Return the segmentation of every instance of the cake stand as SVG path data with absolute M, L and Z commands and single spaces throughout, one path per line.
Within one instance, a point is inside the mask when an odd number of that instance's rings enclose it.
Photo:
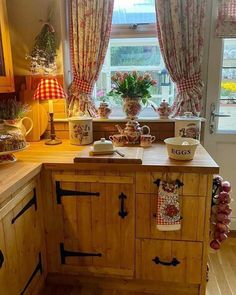
M 17 161 L 17 159 L 14 155 L 13 153 L 19 152 L 24 150 L 28 148 L 29 146 L 28 142 L 27 145 L 23 148 L 15 150 L 9 151 L 0 152 L 0 165 L 3 164 L 13 163 Z

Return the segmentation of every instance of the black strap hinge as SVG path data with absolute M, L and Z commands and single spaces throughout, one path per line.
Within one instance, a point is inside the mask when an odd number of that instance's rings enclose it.
M 33 190 L 34 194 L 32 198 L 29 201 L 12 220 L 11 223 L 14 224 L 17 219 L 32 206 L 34 205 L 35 207 L 35 212 L 37 209 L 37 204 L 36 189 L 34 188 Z
M 60 248 L 61 260 L 61 264 L 65 264 L 65 261 L 66 257 L 101 257 L 102 255 L 101 253 L 97 253 L 81 252 L 69 251 L 64 249 L 64 244 L 62 243 L 60 243 Z
M 56 181 L 56 188 L 57 204 L 61 204 L 61 198 L 67 196 L 100 196 L 100 193 L 98 192 L 86 192 L 80 191 L 68 190 L 62 189 L 60 185 L 60 181 Z
M 23 290 L 20 294 L 21 295 L 23 295 L 27 289 L 33 279 L 38 272 L 40 272 L 41 275 L 43 271 L 42 265 L 41 254 L 40 252 L 39 255 L 39 261 L 35 269 L 30 277 Z

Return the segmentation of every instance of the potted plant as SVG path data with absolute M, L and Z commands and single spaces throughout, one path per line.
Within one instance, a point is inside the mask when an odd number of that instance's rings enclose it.
M 33 124 L 32 120 L 28 117 L 24 117 L 25 113 L 26 113 L 30 110 L 29 106 L 18 101 L 14 98 L 8 98 L 6 99 L 1 99 L 0 102 L 0 132 L 3 133 L 10 128 L 18 129 L 24 136 L 28 134 L 32 129 L 33 128 Z M 23 124 L 22 123 L 27 120 L 28 120 L 30 125 L 27 130 Z
M 1 99 L 0 102 L 0 120 L 16 120 L 24 117 L 25 113 L 29 111 L 29 106 L 18 101 L 14 98 L 8 98 L 6 99 Z
M 143 75 L 139 74 L 135 71 L 129 73 L 126 72 L 124 73 L 117 72 L 111 77 L 112 81 L 112 89 L 108 95 L 119 95 L 123 100 L 123 109 L 126 114 L 128 119 L 136 119 L 142 108 L 141 103 L 146 104 L 148 100 L 151 96 L 149 91 L 150 87 L 156 84 L 156 81 L 152 79 L 151 75 L 148 73 L 144 73 Z

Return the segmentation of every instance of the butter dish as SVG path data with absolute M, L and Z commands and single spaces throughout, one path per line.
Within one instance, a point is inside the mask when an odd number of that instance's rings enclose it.
M 95 141 L 93 145 L 92 149 L 89 153 L 90 156 L 99 155 L 109 155 L 115 153 L 116 153 L 123 157 L 125 156 L 124 154 L 120 152 L 115 149 L 114 148 L 112 141 L 108 140 L 104 139 L 106 138 L 102 138 L 98 141 Z

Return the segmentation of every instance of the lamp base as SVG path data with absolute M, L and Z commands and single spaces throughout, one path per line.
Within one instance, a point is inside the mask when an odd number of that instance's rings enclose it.
M 59 139 L 51 139 L 47 141 L 44 143 L 47 145 L 57 145 L 62 143 L 63 142 Z

